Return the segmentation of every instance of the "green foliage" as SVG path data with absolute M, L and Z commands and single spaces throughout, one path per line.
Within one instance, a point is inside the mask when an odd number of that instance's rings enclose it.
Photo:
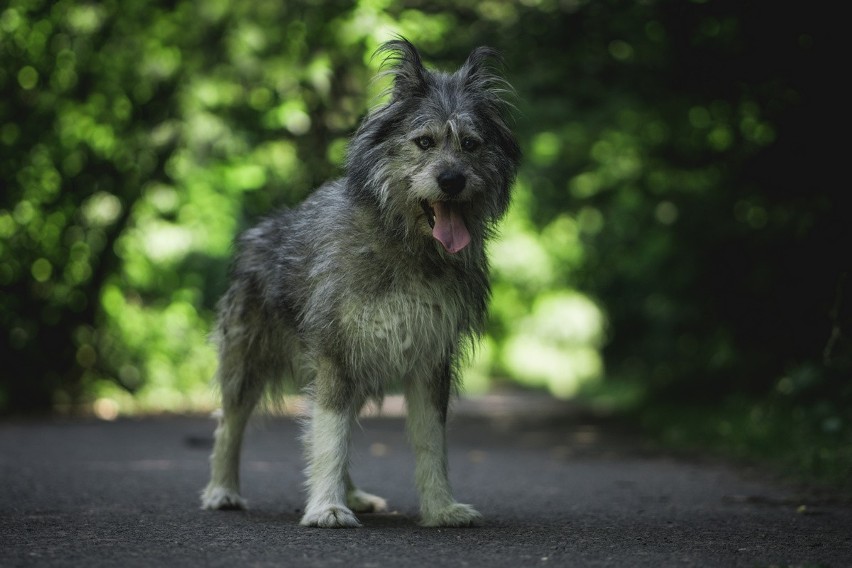
M 667 447 L 687 451 L 697 448 L 710 449 L 718 453 L 753 462 L 757 461 L 771 464 L 788 479 L 798 481 L 804 479 L 813 480 L 848 491 L 852 490 L 852 433 L 847 425 L 851 417 L 846 408 L 826 400 L 813 404 L 805 404 L 778 393 L 758 401 L 742 397 L 731 397 L 722 404 L 681 406 L 669 404 L 654 404 L 635 416 L 645 430 L 652 433 Z
M 850 242 L 845 200 L 833 192 L 825 163 L 834 161 L 819 126 L 832 122 L 821 67 L 831 55 L 818 9 L 774 7 L 770 26 L 759 8 L 739 2 L 456 1 L 362 0 L 355 2 L 177 2 L 12 0 L 0 7 L 0 322 L 0 412 L 42 410 L 110 398 L 121 410 L 194 408 L 211 404 L 208 384 L 216 359 L 205 338 L 225 279 L 232 236 L 273 207 L 295 203 L 321 182 L 339 174 L 348 135 L 385 85 L 369 82 L 380 63 L 370 58 L 379 43 L 401 33 L 416 43 L 436 67 L 453 68 L 476 45 L 491 44 L 504 53 L 510 80 L 518 90 L 516 127 L 526 155 L 512 210 L 492 248 L 494 297 L 489 336 L 474 357 L 465 383 L 471 390 L 487 388 L 495 376 L 567 396 L 599 390 L 618 399 L 712 403 L 733 396 L 762 405 L 785 391 L 787 407 L 804 409 L 800 423 L 821 431 L 825 406 L 850 402 L 849 261 L 839 243 Z M 845 413 L 828 413 L 841 432 L 852 428 Z M 782 411 L 762 410 L 764 416 L 783 421 Z
M 354 14 L 330 5 L 320 12 L 305 5 L 262 2 L 239 8 L 222 2 L 153 5 L 144 2 L 84 4 L 69 2 L 11 2 L 0 15 L 3 102 L 0 106 L 3 151 L 0 173 L 7 186 L 0 204 L 2 306 L 3 360 L 14 360 L 17 377 L 4 375 L 3 394 L 9 409 L 42 408 L 75 401 L 113 385 L 137 394 L 144 405 L 173 408 L 188 404 L 211 374 L 214 356 L 203 340 L 214 300 L 221 290 L 230 242 L 245 218 L 278 203 L 295 201 L 334 169 L 324 150 L 346 136 L 359 112 L 366 75 L 361 50 L 346 49 L 357 36 L 340 37 L 341 44 L 323 41 Z

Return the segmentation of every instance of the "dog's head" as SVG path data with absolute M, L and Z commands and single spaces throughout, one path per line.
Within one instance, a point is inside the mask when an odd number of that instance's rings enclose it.
M 386 72 L 393 77 L 390 101 L 367 116 L 350 143 L 347 164 L 349 190 L 360 198 L 376 205 L 387 228 L 400 238 L 430 242 L 434 237 L 448 253 L 457 253 L 472 243 L 480 247 L 496 221 L 505 213 L 510 201 L 510 191 L 520 159 L 519 146 L 506 122 L 508 105 L 504 97 L 511 91 L 508 83 L 493 71 L 490 63 L 499 59 L 495 51 L 484 47 L 475 49 L 461 68 L 453 74 L 427 71 L 415 47 L 403 38 L 384 44 L 378 51 L 386 55 Z

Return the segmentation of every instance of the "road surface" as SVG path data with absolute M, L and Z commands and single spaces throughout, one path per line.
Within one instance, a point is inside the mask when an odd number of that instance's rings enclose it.
M 251 508 L 246 512 L 200 511 L 198 493 L 205 483 L 214 422 L 206 417 L 163 417 L 115 420 L 41 420 L 0 422 L 0 566 L 157 566 L 343 566 L 347 567 L 422 566 L 852 566 L 852 507 L 839 501 L 809 499 L 761 474 L 709 459 L 679 458 L 649 450 L 642 440 L 601 420 L 542 401 L 518 405 L 494 398 L 460 403 L 449 427 L 451 477 L 458 499 L 475 505 L 486 518 L 482 527 L 464 529 L 430 529 L 418 527 L 412 455 L 405 438 L 402 417 L 364 418 L 355 434 L 354 480 L 364 489 L 388 498 L 390 513 L 360 516 L 364 527 L 351 530 L 316 530 L 297 525 L 304 502 L 302 456 L 297 437 L 299 426 L 293 418 L 258 418 L 251 424 L 244 447 L 243 492 Z

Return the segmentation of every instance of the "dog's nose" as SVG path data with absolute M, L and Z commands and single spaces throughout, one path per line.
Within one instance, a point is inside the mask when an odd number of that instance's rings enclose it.
M 464 175 L 460 172 L 452 170 L 448 170 L 437 176 L 437 181 L 440 188 L 443 192 L 451 196 L 454 196 L 460 193 L 465 187 L 466 179 Z

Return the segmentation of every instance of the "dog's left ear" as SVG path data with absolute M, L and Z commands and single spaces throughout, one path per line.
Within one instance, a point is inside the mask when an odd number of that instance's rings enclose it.
M 502 67 L 503 59 L 498 51 L 490 47 L 482 46 L 476 48 L 471 52 L 463 66 L 459 69 L 458 73 L 466 87 L 473 89 L 490 90 L 499 85 L 505 85 L 504 81 L 496 70 Z
M 485 105 L 485 110 L 492 114 L 494 119 L 506 120 L 514 107 L 512 101 L 516 92 L 502 74 L 503 68 L 503 59 L 499 52 L 492 48 L 483 46 L 475 49 L 471 52 L 463 66 L 458 70 L 457 75 L 463 88 Z
M 508 162 L 512 165 L 511 172 L 503 181 L 499 191 L 503 198 L 501 214 L 507 209 L 509 202 L 509 191 L 521 158 L 521 150 L 513 133 L 507 123 L 511 110 L 515 108 L 510 99 L 514 98 L 515 91 L 506 79 L 502 76 L 503 60 L 499 52 L 489 47 L 478 47 L 472 51 L 465 63 L 459 70 L 457 75 L 463 88 L 468 92 L 480 111 L 491 118 L 489 136 L 500 149 Z

